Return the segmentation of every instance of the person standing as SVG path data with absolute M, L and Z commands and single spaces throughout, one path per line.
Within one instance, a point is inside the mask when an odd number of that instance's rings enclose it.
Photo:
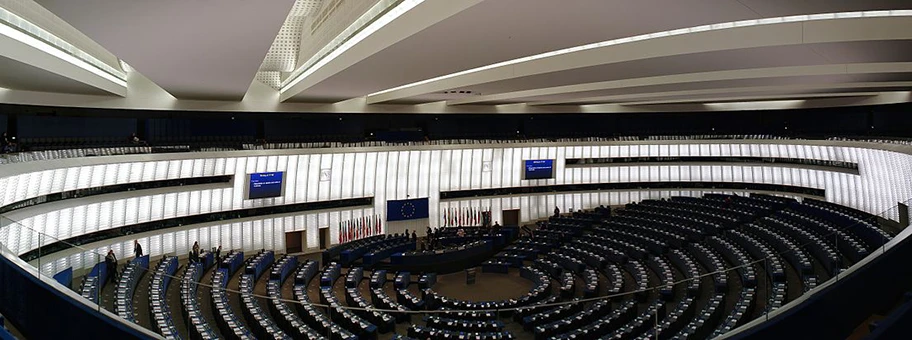
M 198 241 L 195 241 L 195 242 L 192 248 L 192 257 L 191 261 L 194 262 L 199 262 L 200 248 Z
M 221 245 L 219 245 L 216 250 L 215 258 L 215 262 L 216 260 L 217 262 L 220 257 L 221 249 L 222 249 Z
M 412 242 L 417 242 L 417 235 L 416 231 L 413 231 L 411 236 L 412 240 Z
M 560 215 L 560 209 L 556 206 L 555 205 L 554 212 L 554 217 L 559 217 Z
M 108 277 L 110 278 L 110 282 L 116 284 L 117 268 L 117 260 L 114 254 L 113 250 L 109 250 L 109 251 L 105 258 L 106 265 L 108 272 Z
M 136 258 L 142 257 L 143 255 L 143 250 L 141 246 L 138 241 L 139 240 L 134 240 L 134 254 Z

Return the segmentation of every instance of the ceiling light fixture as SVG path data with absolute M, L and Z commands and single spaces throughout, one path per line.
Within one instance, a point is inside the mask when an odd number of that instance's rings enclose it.
M 403 85 L 369 94 L 368 98 L 399 90 L 415 87 L 438 81 L 492 69 L 555 56 L 615 45 L 684 34 L 744 27 L 770 24 L 850 18 L 871 17 L 889 17 L 912 16 L 912 10 L 879 10 L 875 11 L 847 12 L 804 15 L 747 20 L 698 26 L 627 37 L 594 43 L 567 48 L 505 61 L 462 71 Z
M 0 34 L 46 53 L 92 73 L 123 87 L 127 86 L 125 73 L 117 70 L 99 61 L 91 63 L 83 59 L 91 59 L 95 58 L 69 44 L 61 39 L 26 20 L 0 7 Z M 55 46 L 45 40 L 56 42 Z M 38 38 L 32 34 L 41 36 L 44 40 Z M 65 51 L 64 48 L 70 48 L 70 52 Z M 78 53 L 81 57 L 74 55 Z M 13 27 L 14 23 L 17 27 Z
M 314 73 L 325 65 L 402 15 L 424 2 L 426 0 L 403 0 L 353 35 L 348 38 L 351 32 L 358 30 L 365 22 L 369 21 L 380 11 L 386 10 L 393 0 L 387 0 L 379 2 L 358 19 L 324 48 L 305 63 L 287 79 L 283 83 L 279 93 L 283 93 Z
M 704 103 L 703 105 L 714 110 L 734 110 L 741 111 L 745 110 L 776 109 L 800 108 L 807 100 L 800 99 L 798 100 L 763 100 L 753 101 Z

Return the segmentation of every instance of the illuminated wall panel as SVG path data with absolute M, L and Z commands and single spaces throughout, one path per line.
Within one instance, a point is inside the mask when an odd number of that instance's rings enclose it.
M 14 213 L 23 225 L 40 228 L 55 237 L 68 238 L 89 232 L 160 219 L 244 208 L 355 197 L 374 197 L 374 211 L 385 215 L 386 200 L 410 197 L 430 197 L 431 225 L 440 224 L 440 209 L 451 204 L 439 200 L 439 191 L 562 184 L 650 181 L 713 181 L 781 184 L 826 189 L 827 200 L 875 213 L 891 209 L 898 202 L 912 197 L 912 185 L 905 175 L 912 172 L 912 157 L 907 153 L 882 150 L 847 143 L 825 142 L 835 145 L 816 145 L 812 142 L 762 141 L 755 143 L 748 141 L 677 143 L 632 143 L 561 145 L 481 145 L 449 146 L 431 150 L 394 150 L 390 148 L 363 150 L 293 150 L 267 155 L 255 152 L 199 153 L 200 159 L 174 160 L 170 154 L 99 157 L 77 167 L 71 159 L 8 165 L 0 169 L 0 206 L 40 195 L 111 184 L 226 174 L 235 176 L 232 186 L 202 190 L 175 188 L 171 193 L 153 194 L 142 191 L 95 203 L 70 200 L 58 209 L 23 209 Z M 694 155 L 785 157 L 848 161 L 859 163 L 860 174 L 794 167 L 723 165 L 625 165 L 565 168 L 564 158 L 586 157 L 689 156 Z M 594 194 L 570 194 L 533 199 L 488 198 L 455 202 L 455 206 L 475 207 L 487 205 L 497 209 L 494 220 L 500 220 L 499 211 L 510 208 L 521 208 L 523 220 L 550 214 L 554 206 L 580 208 L 605 202 L 621 202 L 665 195 L 673 191 L 638 191 Z M 343 214 L 318 213 L 311 218 L 290 219 L 271 225 L 273 237 L 268 236 L 266 224 L 250 224 L 251 243 L 279 245 L 284 231 L 307 230 L 307 245 L 316 247 L 318 227 L 336 227 Z M 256 200 L 243 199 L 247 172 L 286 171 L 286 195 L 281 198 Z M 555 159 L 555 178 L 548 180 L 521 180 L 523 161 L 527 159 Z M 225 229 L 211 229 L 207 237 L 227 244 L 245 246 L 244 234 L 234 232 L 230 225 Z M 32 242 L 29 237 L 7 236 L 24 245 L 18 252 L 28 251 Z M 330 180 L 320 180 L 320 169 L 331 169 Z

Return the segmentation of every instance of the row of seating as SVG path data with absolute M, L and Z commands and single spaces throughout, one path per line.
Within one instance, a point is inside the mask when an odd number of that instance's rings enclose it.
M 203 262 L 198 262 L 194 263 L 188 263 L 181 278 L 180 291 L 180 297 L 182 309 L 182 315 L 190 333 L 190 339 L 197 340 L 207 340 L 219 338 L 215 331 L 210 325 L 202 313 L 199 301 L 197 297 L 198 284 L 207 268 Z
M 180 338 L 179 332 L 172 319 L 172 314 L 166 296 L 170 281 L 177 271 L 179 266 L 177 257 L 171 256 L 165 256 L 159 262 L 151 273 L 152 277 L 149 284 L 149 314 L 151 323 L 157 332 L 166 338 Z
M 406 236 L 391 240 L 386 240 L 380 244 L 372 245 L 362 257 L 362 263 L 366 266 L 371 266 L 379 263 L 383 260 L 390 257 L 392 254 L 417 250 L 416 248 L 415 242 L 410 241 Z
M 631 319 L 636 313 L 636 300 L 626 300 L 614 309 L 611 308 L 611 303 L 607 300 L 598 300 L 587 308 L 565 318 L 543 325 L 534 328 L 534 335 L 536 340 L 551 339 L 589 339 L 602 337 Z
M 411 242 L 408 236 L 404 235 L 385 235 L 378 237 L 370 237 L 364 242 L 358 242 L 339 253 L 338 262 L 344 267 L 349 267 L 356 261 L 365 256 L 364 260 L 369 260 L 373 264 L 394 253 L 389 249 L 400 249 L 401 251 L 414 250 L 414 242 Z M 411 245 L 410 250 L 407 245 Z
M 340 301 L 333 290 L 334 283 L 323 287 L 321 279 L 320 296 L 320 303 L 328 306 L 327 311 L 332 321 L 351 331 L 360 339 L 376 339 L 379 329 L 376 325 L 354 313 L 354 311 L 345 307 Z
M 239 291 L 241 299 L 241 310 L 247 324 L 257 338 L 292 339 L 290 335 L 286 334 L 270 316 L 263 309 L 259 303 L 257 298 L 253 295 L 254 287 L 259 279 L 274 262 L 274 253 L 271 251 L 263 251 L 251 258 L 246 265 L 245 271 L 241 276 L 239 280 Z M 292 257 L 284 256 L 280 261 L 273 269 L 274 272 L 281 272 L 286 267 L 292 267 L 296 262 L 296 257 Z
M 412 325 L 408 330 L 408 336 L 417 339 L 430 339 L 434 340 L 451 339 L 465 339 L 488 340 L 493 340 L 514 339 L 513 334 L 507 331 L 476 333 L 459 331 L 443 330 L 420 326 L 421 325 Z
M 667 316 L 647 331 L 643 333 L 635 339 L 642 340 L 657 339 L 655 338 L 667 339 L 672 336 L 671 332 L 680 329 L 694 317 L 694 311 L 696 304 L 694 297 L 686 297 L 679 302 L 675 309 L 669 312 Z
M 315 261 L 306 261 L 299 266 L 295 273 L 294 284 L 293 290 L 295 299 L 298 303 L 295 305 L 304 322 L 320 334 L 327 334 L 329 338 L 334 340 L 343 339 L 358 339 L 356 335 L 345 328 L 332 321 L 323 311 L 312 303 L 307 292 L 307 287 L 313 279 L 319 272 L 319 264 Z
M 114 294 L 115 304 L 114 304 L 117 315 L 126 320 L 132 322 L 136 322 L 133 301 L 133 297 L 136 286 L 141 278 L 149 268 L 149 255 L 141 257 L 135 258 L 129 261 L 120 275 Z
M 624 338 L 628 338 L 644 332 L 648 330 L 649 326 L 660 322 L 664 322 L 663 314 L 658 313 L 658 310 L 664 308 L 664 302 L 659 300 L 649 304 L 646 310 L 639 314 L 633 319 L 621 325 L 615 330 L 607 335 L 606 337 L 610 339 Z
M 296 269 L 300 267 L 296 256 L 288 256 L 286 255 L 278 261 L 271 272 L 266 288 L 269 299 L 269 309 L 271 314 L 277 318 L 276 322 L 281 329 L 288 331 L 289 335 L 293 338 L 302 339 L 325 339 L 325 337 L 306 324 L 289 305 L 282 300 L 282 286 L 286 280 L 294 274 Z M 300 265 L 306 265 L 305 262 Z
M 241 268 L 243 261 L 238 261 L 238 259 L 243 259 L 243 252 L 230 252 L 221 262 L 219 266 L 213 273 L 211 279 L 211 308 L 216 316 L 216 322 L 223 336 L 232 339 L 255 339 L 255 336 L 234 312 L 230 306 L 228 293 L 226 290 L 228 282 L 231 276 Z
M 488 240 L 480 240 L 453 247 L 437 250 L 411 251 L 393 254 L 390 259 L 390 262 L 395 265 L 425 265 L 431 263 L 444 263 L 457 261 L 475 256 L 481 255 L 493 249 L 493 242 Z
M 755 288 L 749 287 L 742 288 L 740 296 L 731 312 L 713 333 L 710 337 L 714 338 L 723 334 L 747 322 L 755 304 Z
M 389 312 L 394 318 L 397 323 L 406 322 L 411 322 L 411 314 L 406 312 L 411 310 L 398 302 L 387 294 L 384 288 L 381 286 L 379 287 L 374 287 L 370 288 L 371 304 L 377 308 L 388 310 L 394 310 L 398 312 Z
M 322 253 L 322 263 L 325 265 L 333 261 L 339 261 L 342 252 L 357 249 L 382 239 L 394 236 L 388 235 L 375 235 L 364 238 L 338 244 L 326 249 Z
M 99 295 L 104 286 L 108 281 L 107 265 L 103 261 L 94 265 L 90 272 L 84 276 L 79 289 L 80 295 L 96 304 L 99 304 Z

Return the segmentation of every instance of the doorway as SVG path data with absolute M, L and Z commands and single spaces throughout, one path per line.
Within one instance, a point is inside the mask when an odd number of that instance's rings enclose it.
M 319 241 L 320 249 L 327 249 L 330 245 L 329 228 L 327 227 L 325 228 L 320 228 L 319 231 Z
M 304 231 L 285 232 L 285 237 L 286 253 L 290 254 L 303 252 L 304 247 L 302 241 L 304 238 Z
M 502 210 L 502 226 L 519 226 L 520 218 L 520 209 L 515 209 L 513 210 Z

